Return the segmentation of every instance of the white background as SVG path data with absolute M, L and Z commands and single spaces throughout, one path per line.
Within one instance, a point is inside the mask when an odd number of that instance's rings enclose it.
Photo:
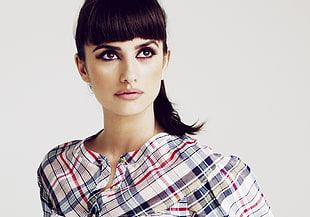
M 251 166 L 257 179 L 271 206 L 275 216 L 286 217 L 307 216 L 309 199 L 309 173 L 310 117 L 310 104 L 309 100 L 310 88 L 310 1 L 306 0 L 213 1 L 201 0 L 161 0 L 168 14 L 169 42 L 173 55 L 166 77 L 168 93 L 185 121 L 191 123 L 197 119 L 208 121 L 205 130 L 199 137 L 202 142 L 213 147 L 216 151 L 227 155 L 231 154 L 239 156 Z M 1 111 L 0 116 L 1 138 L 0 176 L 1 190 L 0 204 L 1 208 L 1 216 L 42 216 L 36 181 L 36 170 L 45 153 L 54 146 L 69 140 L 83 138 L 96 132 L 102 127 L 101 110 L 93 95 L 79 77 L 73 61 L 74 47 L 74 24 L 82 0 L 26 0 L 8 1 L 0 7 L 0 49 L 1 72 L 0 83 Z

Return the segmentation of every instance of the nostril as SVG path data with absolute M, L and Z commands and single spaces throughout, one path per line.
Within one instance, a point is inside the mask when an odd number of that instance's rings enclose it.
M 132 79 L 125 79 L 124 82 L 131 83 L 136 81 L 136 79 L 134 78 Z

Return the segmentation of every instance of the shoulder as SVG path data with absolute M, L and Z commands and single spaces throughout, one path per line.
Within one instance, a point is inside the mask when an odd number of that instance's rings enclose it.
M 43 165 L 46 163 L 50 163 L 54 161 L 59 157 L 64 154 L 66 154 L 70 152 L 74 151 L 75 147 L 79 145 L 82 141 L 83 140 L 72 140 L 74 141 L 67 142 L 56 146 L 49 151 L 45 156 L 42 161 L 41 165 Z
M 38 168 L 38 176 L 40 176 L 48 171 L 52 171 L 57 167 L 61 167 L 62 164 L 66 164 L 67 161 L 71 161 L 73 157 L 75 149 L 81 144 L 83 140 L 75 140 L 68 142 L 58 145 L 50 150 L 44 157 Z
M 194 175 L 191 180 L 199 180 L 197 186 L 187 198 L 192 211 L 196 211 L 199 216 L 204 216 L 217 212 L 223 212 L 223 216 L 238 216 L 246 213 L 259 213 L 263 215 L 272 213 L 269 210 L 269 206 L 260 190 L 249 166 L 239 157 L 231 155 L 225 155 L 214 152 L 209 146 L 204 145 L 196 140 L 194 144 L 189 145 L 188 149 L 184 149 L 183 154 L 190 157 L 185 161 L 188 167 L 190 167 Z M 197 200 L 201 201 L 207 205 L 203 207 L 195 206 Z M 209 206 L 215 207 L 209 211 Z
M 191 161 L 195 161 L 197 163 L 202 163 L 199 161 L 205 162 L 211 164 L 211 162 L 216 162 L 221 158 L 223 158 L 223 155 L 214 152 L 212 148 L 209 146 L 203 144 L 199 141 L 196 139 L 192 137 L 187 135 L 182 135 L 184 136 L 170 136 L 170 140 L 168 142 L 170 149 L 171 149 L 177 152 L 178 156 L 185 160 L 191 159 Z
M 222 176 L 227 176 L 228 173 L 238 173 L 245 170 L 245 173 L 249 173 L 250 169 L 247 164 L 244 163 L 238 156 L 228 155 L 224 155 L 220 153 L 215 152 L 212 148 L 189 136 L 184 135 L 186 136 L 174 137 L 173 143 L 169 143 L 176 146 L 172 149 L 178 150 L 177 155 L 187 164 L 195 171 L 196 171 L 197 175 L 202 173 L 207 174 L 210 178 L 211 174 L 219 174 Z

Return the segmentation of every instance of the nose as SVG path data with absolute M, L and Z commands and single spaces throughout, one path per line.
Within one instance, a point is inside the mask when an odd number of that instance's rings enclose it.
M 123 60 L 120 70 L 121 70 L 121 74 L 120 79 L 122 83 L 126 83 L 126 82 L 131 84 L 131 83 L 135 82 L 137 78 L 135 77 L 137 76 L 136 73 L 135 61 L 130 59 L 127 59 Z

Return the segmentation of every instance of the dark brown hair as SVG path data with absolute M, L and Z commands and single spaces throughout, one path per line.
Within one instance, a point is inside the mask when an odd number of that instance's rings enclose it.
M 85 0 L 85 1 L 80 11 L 77 25 L 75 38 L 78 55 L 81 60 L 85 60 L 84 46 L 88 44 L 98 45 L 104 43 L 119 41 L 125 41 L 137 38 L 159 40 L 163 42 L 163 52 L 167 54 L 166 14 L 162 8 L 156 0 Z M 194 134 L 200 130 L 204 124 L 196 125 L 187 125 L 182 122 L 178 114 L 167 97 L 164 82 L 162 80 L 159 94 L 154 102 L 154 111 L 156 120 L 165 132 L 175 135 Z

